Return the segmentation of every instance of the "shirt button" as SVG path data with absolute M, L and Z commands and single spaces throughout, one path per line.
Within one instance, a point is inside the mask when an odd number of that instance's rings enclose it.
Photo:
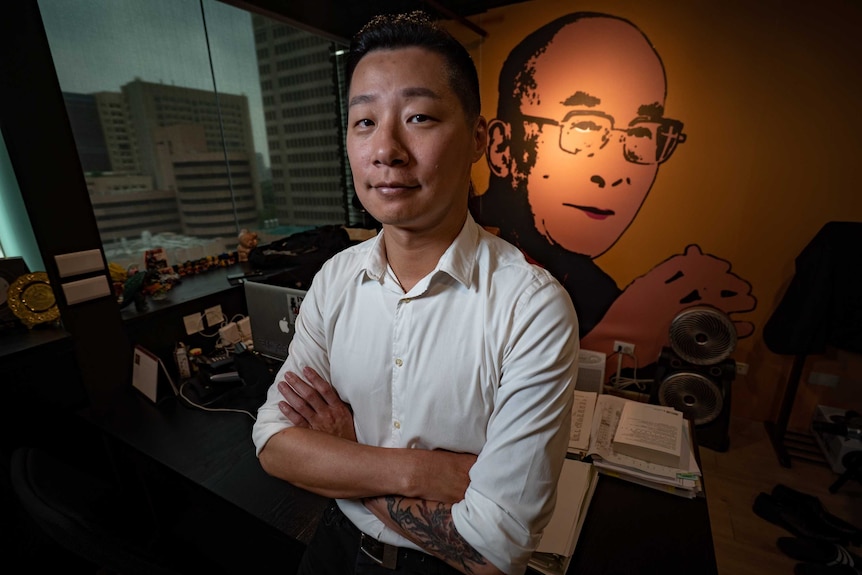
M 395 362 L 396 366 L 400 367 L 404 364 L 403 363 L 402 359 L 399 358 L 395 360 Z
M 394 421 L 393 425 L 395 429 L 400 429 L 401 425 L 399 421 Z

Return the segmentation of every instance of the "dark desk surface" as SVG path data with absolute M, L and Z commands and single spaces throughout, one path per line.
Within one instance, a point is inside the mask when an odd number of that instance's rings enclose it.
M 147 297 L 147 310 L 139 312 L 132 303 L 122 308 L 121 313 L 124 322 L 133 322 L 152 318 L 154 316 L 162 315 L 169 310 L 178 306 L 201 299 L 207 296 L 217 295 L 230 290 L 237 289 L 241 291 L 241 284 L 228 280 L 229 275 L 249 272 L 251 268 L 247 263 L 240 263 L 224 268 L 215 268 L 206 272 L 181 278 L 180 283 L 170 290 L 166 298 L 159 300 Z
M 87 417 L 105 432 L 178 473 L 297 541 L 307 543 L 328 500 L 266 475 L 257 461 L 251 439 L 252 419 L 244 413 L 205 412 L 188 407 L 172 396 L 155 406 L 134 389 L 122 394 L 113 413 Z M 691 500 L 632 484 L 612 477 L 601 476 L 568 573 L 582 575 L 697 573 L 701 575 L 715 575 L 717 571 L 706 500 L 701 498 Z M 244 397 L 235 397 L 234 404 L 255 405 L 263 400 L 259 388 Z
M 40 352 L 52 345 L 66 343 L 71 344 L 71 335 L 61 327 L 52 325 L 40 325 L 30 329 L 10 329 L 0 333 L 0 360 L 17 356 L 32 351 Z
M 636 485 L 614 477 L 600 476 L 568 573 L 572 575 L 657 575 L 680 574 L 717 575 L 717 569 L 706 498 L 689 499 Z
M 111 436 L 249 513 L 297 541 L 307 543 L 328 500 L 300 489 L 266 474 L 258 462 L 251 439 L 252 419 L 244 413 L 230 412 L 208 412 L 186 406 L 180 400 L 170 397 L 156 405 L 132 388 L 118 397 L 115 411 L 97 416 L 85 415 L 89 420 Z

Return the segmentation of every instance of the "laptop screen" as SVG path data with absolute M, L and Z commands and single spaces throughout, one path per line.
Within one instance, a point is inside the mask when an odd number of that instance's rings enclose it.
M 251 327 L 253 347 L 254 351 L 271 358 L 282 361 L 287 358 L 289 345 L 293 337 L 296 320 L 302 302 L 307 292 L 303 290 L 249 281 L 243 283 Z

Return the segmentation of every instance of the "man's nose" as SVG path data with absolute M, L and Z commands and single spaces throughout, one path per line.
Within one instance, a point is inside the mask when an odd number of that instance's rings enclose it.
M 623 185 L 631 184 L 629 173 L 630 165 L 625 156 L 626 151 L 624 133 L 614 130 L 599 151 L 588 157 L 597 159 L 601 158 L 594 174 L 590 177 L 590 181 L 601 189 L 608 187 L 613 188 Z
M 382 123 L 375 132 L 373 141 L 374 149 L 374 161 L 375 165 L 399 165 L 407 162 L 409 155 L 406 147 L 404 143 L 404 138 L 399 126 Z
M 624 184 L 631 184 L 630 178 L 626 177 L 622 177 L 615 179 L 611 181 L 607 181 L 601 176 L 596 174 L 591 177 L 590 181 L 596 184 L 600 188 L 605 188 L 606 186 L 615 187 Z

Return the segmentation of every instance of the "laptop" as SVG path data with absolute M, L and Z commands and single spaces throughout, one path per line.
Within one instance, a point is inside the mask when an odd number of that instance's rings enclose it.
M 300 306 L 307 292 L 303 290 L 251 281 L 247 281 L 243 283 L 251 329 L 253 350 L 261 355 L 284 362 L 288 354 L 288 348 L 294 334 L 296 321 Z

